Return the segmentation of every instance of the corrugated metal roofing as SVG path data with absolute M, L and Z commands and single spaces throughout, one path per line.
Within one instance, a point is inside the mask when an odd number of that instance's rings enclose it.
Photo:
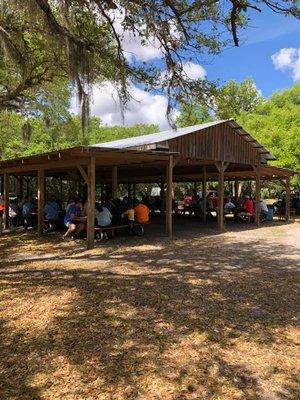
M 121 149 L 127 149 L 150 145 L 159 143 L 163 143 L 169 140 L 195 132 L 200 131 L 213 126 L 219 125 L 223 123 L 227 123 L 239 134 L 254 147 L 260 152 L 265 160 L 275 160 L 275 157 L 255 140 L 253 140 L 253 137 L 241 127 L 232 119 L 228 120 L 219 120 L 197 125 L 181 128 L 164 131 L 152 134 L 143 135 L 124 139 L 101 143 L 96 144 L 91 146 L 92 147 L 102 148 Z
M 156 133 L 150 134 L 118 140 L 93 145 L 93 147 L 99 147 L 114 148 L 123 149 L 128 148 L 148 145 L 162 142 L 181 136 L 185 135 L 213 126 L 226 122 L 225 120 L 220 120 L 197 125 L 191 126 L 183 128 L 179 128 L 176 130 L 169 130 Z

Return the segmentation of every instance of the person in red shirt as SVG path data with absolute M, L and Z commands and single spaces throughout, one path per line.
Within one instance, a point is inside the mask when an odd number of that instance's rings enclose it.
M 2 195 L 0 195 L 0 217 L 3 216 L 5 208 L 5 204 L 4 199 Z
M 244 208 L 246 213 L 251 215 L 252 217 L 254 214 L 254 205 L 253 201 L 249 196 L 245 196 Z

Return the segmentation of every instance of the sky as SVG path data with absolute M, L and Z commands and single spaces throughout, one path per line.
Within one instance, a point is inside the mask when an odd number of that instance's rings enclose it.
M 231 46 L 225 49 L 217 56 L 205 58 L 201 64 L 197 59 L 185 63 L 184 70 L 191 79 L 205 79 L 218 81 L 221 85 L 232 79 L 239 82 L 248 77 L 252 78 L 264 97 L 268 97 L 275 91 L 290 87 L 295 83 L 300 81 L 300 21 L 293 18 L 274 13 L 270 10 L 266 10 L 261 14 L 255 13 L 253 20 L 249 24 L 249 28 L 241 34 L 241 43 L 240 47 Z M 132 97 L 125 111 L 123 120 L 120 110 L 120 103 L 116 92 L 111 84 L 107 81 L 103 86 L 94 88 L 91 109 L 91 114 L 101 118 L 103 124 L 109 126 L 123 124 L 129 126 L 136 123 L 157 124 L 160 130 L 170 129 L 166 116 L 167 98 L 162 94 L 145 92 L 139 87 L 131 85 L 130 90 Z M 150 45 L 144 47 L 137 39 L 125 34 L 123 40 L 123 46 L 127 52 L 127 57 L 129 61 L 159 62 L 161 52 L 156 42 L 152 41 Z M 76 107 L 74 99 L 71 105 L 71 110 L 76 112 Z M 121 33 L 121 25 L 117 23 L 115 29 Z M 175 109 L 174 118 L 178 115 Z

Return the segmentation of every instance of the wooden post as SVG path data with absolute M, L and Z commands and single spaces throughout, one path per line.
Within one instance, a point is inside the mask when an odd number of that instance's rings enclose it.
M 136 197 L 136 185 L 137 184 L 133 183 L 133 199 L 137 198 Z
M 112 196 L 113 200 L 117 195 L 118 181 L 118 171 L 117 166 L 113 166 L 112 171 Z
M 222 232 L 224 231 L 224 170 L 225 172 L 224 162 L 221 162 L 218 166 L 219 173 L 218 174 L 218 207 L 217 214 L 219 231 Z
M 102 207 L 104 204 L 104 184 L 105 183 L 101 182 L 100 187 L 100 200 Z
M 195 199 L 196 198 L 198 189 L 197 186 L 197 181 L 194 181 L 194 187 L 193 190 Z
M 1 181 L 0 194 L 3 195 L 4 195 L 4 176 L 3 174 Z
M 169 155 L 169 161 L 167 167 L 167 182 L 166 203 L 166 232 L 171 240 L 173 233 L 172 220 L 173 215 L 172 210 L 173 181 L 173 155 Z
M 3 181 L 4 183 L 4 208 L 5 206 L 4 215 L 4 229 L 8 229 L 9 227 L 9 175 L 8 173 L 4 173 Z
M 95 178 L 95 157 L 91 157 L 89 161 L 88 168 L 88 184 L 87 182 L 88 189 L 88 199 L 87 222 L 87 249 L 91 249 L 94 248 L 95 230 L 95 188 L 96 179 Z
M 165 211 L 165 178 L 163 174 L 161 177 L 161 186 L 160 184 L 161 188 L 160 194 L 161 200 L 161 214 L 164 215 Z
M 63 182 L 62 178 L 59 178 L 60 186 L 60 200 L 62 204 L 63 202 Z
M 44 169 L 39 169 L 38 172 L 38 194 L 37 192 L 38 198 L 38 235 L 42 235 L 43 231 L 44 221 L 44 213 L 45 193 L 45 180 Z
M 290 197 L 291 193 L 290 184 L 290 177 L 287 177 L 286 180 L 286 190 L 285 213 L 285 221 L 288 222 L 289 222 L 290 218 Z
M 203 209 L 202 212 L 203 222 L 206 223 L 206 195 L 207 179 L 206 166 L 203 166 L 202 177 L 202 205 Z
M 238 198 L 239 182 L 237 178 L 235 178 L 234 185 L 234 196 L 236 202 L 238 199 Z
M 127 189 L 128 198 L 131 199 L 132 198 L 131 183 L 129 179 L 128 181 L 128 191 Z
M 77 182 L 78 179 L 76 170 L 72 170 L 74 171 L 69 172 L 70 189 L 72 196 L 78 195 L 77 194 L 78 189 Z
M 19 196 L 22 200 L 23 196 L 23 178 L 24 177 L 20 176 L 19 181 Z
M 256 174 L 255 185 L 255 224 L 258 228 L 260 225 L 260 203 L 261 191 L 260 172 L 259 167 L 256 167 L 255 170 Z

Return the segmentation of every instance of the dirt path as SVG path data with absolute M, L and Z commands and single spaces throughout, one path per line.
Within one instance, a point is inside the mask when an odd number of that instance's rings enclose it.
M 19 400 L 45 399 L 58 400 L 136 400 L 189 400 L 193 399 L 214 400 L 256 399 L 269 400 L 295 400 L 300 398 L 299 385 L 299 308 L 300 223 L 285 225 L 264 226 L 257 230 L 237 230 L 218 235 L 195 234 L 169 242 L 166 238 L 152 237 L 115 239 L 106 243 L 91 251 L 85 251 L 82 243 L 63 243 L 56 237 L 39 239 L 34 235 L 19 234 L 0 238 L 0 316 L 1 326 L 0 349 L 0 398 Z

